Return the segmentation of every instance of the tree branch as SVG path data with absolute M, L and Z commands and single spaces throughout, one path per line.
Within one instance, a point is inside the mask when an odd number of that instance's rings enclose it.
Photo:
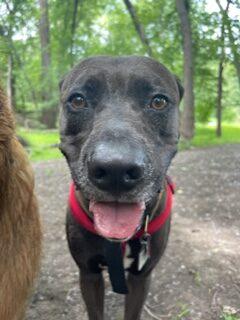
M 152 53 L 152 50 L 148 39 L 147 38 L 142 25 L 139 20 L 135 9 L 130 1 L 131 0 L 124 0 L 124 2 L 129 13 L 132 19 L 132 21 L 136 30 L 143 45 L 146 47 L 148 55 L 150 56 L 154 55 Z

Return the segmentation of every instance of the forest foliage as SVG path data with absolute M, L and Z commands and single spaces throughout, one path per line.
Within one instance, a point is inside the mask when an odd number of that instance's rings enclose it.
M 183 81 L 183 38 L 175 0 L 132 0 L 131 3 L 134 8 L 137 19 L 146 41 L 141 38 L 124 0 L 73 0 L 69 1 L 57 0 L 0 0 L 0 77 L 11 95 L 14 108 L 25 118 L 35 119 L 49 127 L 56 126 L 56 117 L 58 105 L 58 83 L 66 72 L 83 57 L 94 55 L 127 55 L 131 54 L 144 55 L 151 55 L 164 64 Z M 186 2 L 191 23 L 194 73 L 195 121 L 206 122 L 215 119 L 218 90 L 218 73 L 219 61 L 222 57 L 222 47 L 224 52 L 222 87 L 222 106 L 223 110 L 222 119 L 228 121 L 236 121 L 240 120 L 239 95 L 239 82 L 236 57 L 240 58 L 240 4 L 238 0 L 226 1 L 222 0 L 220 4 L 224 11 L 228 2 L 229 7 L 227 12 L 221 11 L 219 5 L 219 1 L 206 1 L 192 0 Z M 48 28 L 40 29 L 44 13 L 47 20 Z M 224 42 L 221 36 L 221 25 L 225 23 L 224 36 Z M 48 56 L 44 66 L 43 62 L 43 55 Z M 45 44 L 41 37 L 45 31 Z

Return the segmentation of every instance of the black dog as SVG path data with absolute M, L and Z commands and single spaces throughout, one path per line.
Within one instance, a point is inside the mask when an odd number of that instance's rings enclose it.
M 176 154 L 179 135 L 178 130 L 178 106 L 184 90 L 175 77 L 161 64 L 149 58 L 132 56 L 128 57 L 95 57 L 84 60 L 69 73 L 61 83 L 61 108 L 60 125 L 61 143 L 60 148 L 67 160 L 76 189 L 72 191 L 72 200 L 86 216 L 83 220 L 74 214 L 74 205 L 70 204 L 67 216 L 67 232 L 70 251 L 80 270 L 80 283 L 90 320 L 103 320 L 104 285 L 102 275 L 102 266 L 107 265 L 114 291 L 127 293 L 125 304 L 125 320 L 135 320 L 140 319 L 141 312 L 149 287 L 151 273 L 163 253 L 167 243 L 170 226 L 169 216 L 158 231 L 154 231 L 152 235 L 148 235 L 148 219 L 155 219 L 164 210 L 167 197 L 166 173 L 172 158 Z M 132 262 L 128 270 L 128 278 L 126 287 L 122 260 L 126 243 L 129 247 Z M 138 229 L 146 227 L 145 233 Z M 136 237 L 137 232 L 142 234 Z

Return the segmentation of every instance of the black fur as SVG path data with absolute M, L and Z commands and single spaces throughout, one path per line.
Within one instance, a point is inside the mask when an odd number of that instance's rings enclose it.
M 160 191 L 164 191 L 164 182 L 166 173 L 170 163 L 177 150 L 178 136 L 178 106 L 183 93 L 182 87 L 177 79 L 161 64 L 150 58 L 133 56 L 125 57 L 103 57 L 90 58 L 82 61 L 65 77 L 61 84 L 61 105 L 60 128 L 61 141 L 60 148 L 66 157 L 74 181 L 81 193 L 81 202 L 87 211 L 90 199 L 103 202 L 109 201 L 130 202 L 144 201 L 146 205 L 146 211 L 150 213 L 155 205 Z M 69 211 L 67 217 L 67 230 L 69 245 L 72 255 L 80 269 L 82 293 L 88 309 L 89 319 L 103 320 L 103 283 L 100 265 L 106 264 L 103 247 L 104 239 L 85 230 L 74 220 Z M 131 253 L 134 260 L 129 272 L 128 284 L 130 293 L 126 296 L 125 315 L 125 320 L 135 320 L 140 319 L 141 310 L 148 291 L 151 271 L 159 260 L 166 246 L 170 227 L 169 219 L 162 229 L 154 234 L 151 239 L 151 258 L 141 271 L 137 271 L 136 260 L 140 249 L 138 240 L 130 240 Z M 110 168 L 112 173 L 110 179 L 104 187 L 100 187 L 92 178 L 90 172 L 91 161 L 98 156 L 109 159 L 107 165 L 111 167 L 113 158 L 118 160 L 118 164 L 134 162 L 141 170 L 141 174 L 133 185 L 121 184 L 119 188 L 115 188 L 115 182 L 120 184 L 118 176 L 114 176 L 115 168 Z M 154 109 L 151 105 L 152 99 L 159 94 L 167 101 L 167 105 L 162 109 Z M 85 98 L 85 107 L 76 110 L 71 103 L 72 96 L 79 94 Z M 164 195 L 158 209 L 164 206 Z

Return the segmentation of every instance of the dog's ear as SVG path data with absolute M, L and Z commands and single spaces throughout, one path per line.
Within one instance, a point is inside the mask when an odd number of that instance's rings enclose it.
M 61 91 L 63 83 L 65 79 L 65 77 L 63 77 L 59 83 L 59 90 Z
M 175 75 L 175 78 L 178 88 L 180 100 L 180 102 L 184 94 L 184 89 L 179 78 Z
M 59 83 L 59 90 L 61 91 L 63 88 L 64 81 L 66 80 L 69 74 L 69 72 L 65 73 L 62 77 L 62 78 Z

